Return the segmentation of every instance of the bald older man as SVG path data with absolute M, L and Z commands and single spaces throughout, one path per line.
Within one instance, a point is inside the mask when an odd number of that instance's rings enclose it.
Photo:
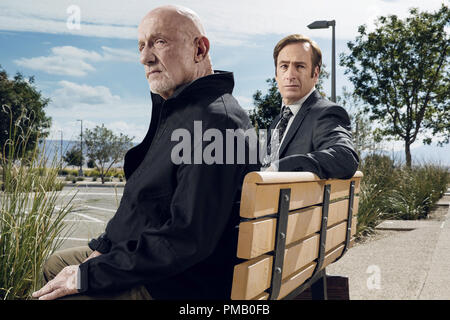
M 138 44 L 140 56 L 152 94 L 152 116 L 149 129 L 142 143 L 128 151 L 125 157 L 124 169 L 127 181 L 119 208 L 107 225 L 105 232 L 87 246 L 60 251 L 51 256 L 44 268 L 45 287 L 33 294 L 33 298 L 46 299 L 67 298 L 80 299 L 229 299 L 236 251 L 239 200 L 243 178 L 249 171 L 258 169 L 258 165 L 240 161 L 224 162 L 217 158 L 212 162 L 197 158 L 198 154 L 203 155 L 210 139 L 195 137 L 199 130 L 202 137 L 211 132 L 224 134 L 230 130 L 241 132 L 251 129 L 250 119 L 231 94 L 234 84 L 233 75 L 228 72 L 214 72 L 209 57 L 209 41 L 196 14 L 183 7 L 163 6 L 150 11 L 142 20 L 138 28 Z M 189 148 L 179 149 L 180 137 L 188 135 Z M 227 148 L 215 150 L 214 157 L 222 153 L 223 159 L 230 159 Z M 248 140 L 245 144 L 246 156 L 251 152 Z M 232 157 L 240 157 L 234 148 Z

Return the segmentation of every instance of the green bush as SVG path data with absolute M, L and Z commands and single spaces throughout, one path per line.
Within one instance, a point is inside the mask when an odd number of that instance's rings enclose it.
M 67 175 L 64 180 L 67 181 L 71 181 L 75 179 L 75 176 L 73 175 Z
M 87 177 L 98 177 L 100 176 L 100 172 L 96 169 L 92 169 L 88 170 L 85 170 L 84 172 Z
M 107 176 L 112 177 L 119 178 L 119 177 L 124 175 L 123 169 L 117 168 L 111 168 L 108 173 Z
M 61 169 L 58 171 L 58 175 L 62 176 L 66 176 L 69 175 L 69 171 L 66 169 Z
M 386 200 L 387 192 L 393 188 L 395 184 L 395 180 L 394 173 L 396 169 L 394 161 L 386 156 L 373 154 L 367 156 L 361 161 L 359 170 L 361 170 L 364 175 L 361 181 L 359 206 L 358 213 L 358 220 L 357 233 L 363 235 L 367 233 L 371 233 L 379 222 L 385 219 L 384 204 Z
M 110 177 L 119 178 L 122 176 L 123 178 L 124 174 L 123 169 L 119 168 L 111 168 L 105 175 L 105 177 Z M 87 177 L 95 177 L 99 178 L 101 175 L 100 171 L 97 168 L 93 169 L 85 170 L 84 172 Z
M 436 202 L 443 196 L 449 182 L 447 169 L 436 165 L 427 164 L 410 168 L 404 167 L 399 170 L 397 174 L 397 183 L 395 187 L 387 198 L 385 211 L 390 213 L 390 217 L 394 219 L 406 219 L 406 220 L 426 218 Z
M 417 219 L 426 218 L 435 204 L 443 195 L 450 181 L 448 171 L 445 167 L 431 164 L 423 164 L 411 168 L 411 169 L 396 163 L 387 156 L 379 155 L 374 154 L 368 156 L 361 161 L 360 168 L 364 175 L 361 183 L 358 216 L 358 233 L 363 235 L 372 232 L 377 224 L 386 219 Z
M 78 170 L 76 169 L 70 169 L 64 168 L 66 169 L 60 169 L 58 172 L 59 175 L 65 176 L 69 175 L 76 176 L 78 175 Z

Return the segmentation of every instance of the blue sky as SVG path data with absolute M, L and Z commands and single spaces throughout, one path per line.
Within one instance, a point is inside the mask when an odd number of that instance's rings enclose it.
M 394 14 L 402 17 L 408 16 L 408 8 L 417 7 L 421 10 L 435 11 L 445 0 L 345 0 L 339 1 L 325 0 L 307 1 L 303 0 L 255 1 L 232 0 L 224 2 L 202 0 L 169 2 L 165 1 L 111 1 L 43 0 L 39 1 L 23 0 L 2 0 L 0 4 L 0 64 L 11 77 L 18 71 L 27 77 L 34 74 L 37 88 L 52 101 L 46 110 L 53 120 L 51 137 L 58 139 L 62 130 L 65 139 L 76 139 L 81 125 L 76 119 L 83 119 L 83 126 L 90 128 L 103 123 L 109 128 L 134 137 L 137 143 L 145 135 L 150 119 L 151 104 L 148 85 L 139 58 L 136 38 L 139 21 L 146 12 L 162 4 L 179 4 L 190 8 L 197 12 L 202 20 L 211 43 L 211 55 L 214 69 L 234 71 L 235 79 L 234 95 L 245 109 L 252 108 L 252 95 L 259 89 L 264 91 L 267 87 L 265 80 L 273 76 L 272 49 L 279 39 L 291 33 L 304 33 L 317 41 L 323 52 L 323 60 L 329 72 L 331 64 L 331 30 L 310 30 L 305 26 L 315 20 L 336 20 L 337 56 L 346 50 L 346 42 L 355 40 L 358 26 L 364 24 L 373 29 L 376 16 Z M 337 95 L 344 85 L 351 89 L 351 84 L 346 78 L 343 68 L 337 67 Z M 69 29 L 74 12 L 72 6 L 80 13 L 80 29 Z M 330 85 L 328 80 L 325 84 L 325 89 L 330 95 Z

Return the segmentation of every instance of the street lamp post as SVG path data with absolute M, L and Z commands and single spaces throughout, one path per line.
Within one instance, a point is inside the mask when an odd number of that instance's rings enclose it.
M 83 176 L 83 172 L 82 168 L 83 162 L 83 120 L 76 120 L 81 122 L 81 127 L 80 144 L 80 148 L 81 158 L 80 163 L 79 176 Z
M 331 26 L 332 28 L 332 91 L 331 100 L 336 103 L 336 72 L 335 59 L 336 61 L 335 52 L 335 29 L 336 21 L 334 20 L 329 21 L 323 20 L 319 20 L 321 21 L 315 21 L 307 26 L 310 29 L 325 29 Z

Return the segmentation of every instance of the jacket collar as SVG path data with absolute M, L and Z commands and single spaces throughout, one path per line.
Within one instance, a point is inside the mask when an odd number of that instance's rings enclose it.
M 176 100 L 186 95 L 190 96 L 199 94 L 204 96 L 205 95 L 215 95 L 213 94 L 221 95 L 227 93 L 232 93 L 234 86 L 234 80 L 233 73 L 225 71 L 218 70 L 214 70 L 214 73 L 197 79 L 189 83 L 184 84 L 178 87 L 174 92 L 167 100 L 163 99 L 160 95 L 152 92 L 151 95 L 153 105 L 156 104 L 161 104 L 166 101 Z
M 309 96 L 303 104 L 299 111 L 295 117 L 289 129 L 286 133 L 286 135 L 280 147 L 279 152 L 280 157 L 286 147 L 292 139 L 297 131 L 297 130 L 303 121 L 306 115 L 311 108 L 316 102 L 318 100 L 322 98 L 320 94 L 317 90 L 314 90 Z

